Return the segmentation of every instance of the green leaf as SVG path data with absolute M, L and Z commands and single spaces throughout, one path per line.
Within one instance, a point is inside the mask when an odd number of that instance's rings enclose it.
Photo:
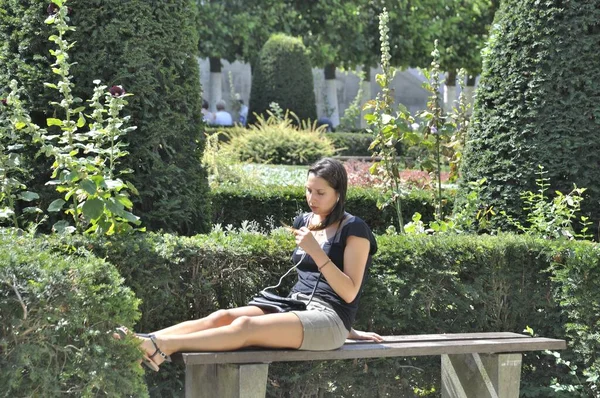
M 128 181 L 127 180 L 126 184 L 129 189 L 134 195 L 138 195 L 139 197 L 139 193 L 138 191 L 133 184 Z
M 49 83 L 44 83 L 44 86 L 50 88 L 57 89 L 59 88 L 55 85 L 57 84 Z
M 129 209 L 133 207 L 133 203 L 132 202 L 128 197 L 120 195 L 119 194 L 116 198 L 117 200 L 127 208 L 129 208 Z
M 48 208 L 48 212 L 57 212 L 61 210 L 63 206 L 66 202 L 64 200 L 60 199 L 56 199 L 50 204 Z
M 128 221 L 133 223 L 137 225 L 140 223 L 139 217 L 129 212 L 124 212 L 124 218 Z
M 12 217 L 14 213 L 14 211 L 8 207 L 4 207 L 6 208 L 0 208 L 0 219 L 6 219 Z
M 77 122 L 77 127 L 80 128 L 84 126 L 86 121 L 85 118 L 82 113 L 79 113 L 79 118 Z
M 82 207 L 82 211 L 84 215 L 87 219 L 94 220 L 98 218 L 103 214 L 104 210 L 104 202 L 99 199 L 95 198 L 86 201 Z
M 43 212 L 40 208 L 36 207 L 26 207 L 23 209 L 23 213 L 29 214 L 32 213 L 42 214 Z
M 64 220 L 61 220 L 54 224 L 52 228 L 53 228 L 53 230 L 59 234 L 70 234 L 74 232 L 75 232 L 75 227 L 71 226 L 70 226 L 68 222 Z
M 26 128 L 26 123 L 22 122 L 16 122 L 15 125 L 14 125 L 17 130 L 20 130 L 24 128 L 25 126 Z
M 88 179 L 83 179 L 79 184 L 81 188 L 85 190 L 88 194 L 93 195 L 96 193 L 97 189 L 95 182 L 92 181 Z
M 59 119 L 55 118 L 47 118 L 47 125 L 48 127 L 53 126 L 61 126 L 63 125 L 63 121 Z
M 39 195 L 36 193 L 28 191 L 27 191 L 20 193 L 19 197 L 21 200 L 28 201 L 28 202 L 34 200 L 39 199 Z

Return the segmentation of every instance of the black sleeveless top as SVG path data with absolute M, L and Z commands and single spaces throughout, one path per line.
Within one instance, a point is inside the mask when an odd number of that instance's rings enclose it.
M 351 303 L 347 303 L 335 292 L 322 275 L 314 294 L 331 305 L 342 320 L 347 330 L 349 331 L 355 319 L 360 297 L 365 283 L 367 279 L 372 260 L 372 256 L 377 250 L 377 244 L 374 236 L 370 229 L 364 221 L 358 217 L 346 213 L 334 237 L 320 245 L 332 261 L 340 270 L 344 271 L 344 252 L 348 236 L 355 236 L 368 239 L 370 243 L 370 249 L 364 274 L 359 291 L 356 297 Z M 298 274 L 298 280 L 292 289 L 292 293 L 299 292 L 310 296 L 319 277 L 320 273 L 312 257 L 307 254 L 303 260 L 297 268 Z M 305 213 L 294 220 L 293 226 L 297 229 L 308 225 L 312 213 Z M 292 255 L 292 260 L 297 263 L 305 252 L 297 246 Z

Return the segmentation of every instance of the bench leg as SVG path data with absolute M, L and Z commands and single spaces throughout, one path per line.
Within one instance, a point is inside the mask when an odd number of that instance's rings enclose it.
M 266 389 L 268 370 L 268 364 L 245 364 L 241 365 L 229 364 L 216 364 L 212 365 L 204 365 L 186 366 L 185 381 L 185 398 L 213 398 L 217 397 L 222 398 L 264 398 L 266 395 Z
M 522 355 L 518 353 L 510 354 L 468 354 L 442 355 L 442 398 L 518 398 L 519 394 Z

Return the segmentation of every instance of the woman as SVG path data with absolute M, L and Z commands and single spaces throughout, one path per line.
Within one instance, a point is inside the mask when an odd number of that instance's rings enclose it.
M 170 354 L 180 351 L 227 351 L 249 346 L 311 350 L 332 350 L 342 346 L 346 338 L 363 339 L 382 341 L 378 334 L 356 331 L 351 328 L 372 256 L 378 250 L 375 238 L 367 225 L 360 219 L 345 212 L 347 185 L 347 174 L 342 164 L 338 161 L 326 158 L 316 163 L 309 169 L 306 184 L 306 199 L 311 211 L 295 218 L 293 230 L 297 246 L 292 257 L 298 265 L 298 280 L 291 292 L 291 297 L 308 303 L 307 310 L 282 313 L 270 313 L 256 306 L 250 306 L 217 311 L 204 318 L 181 323 L 148 335 L 138 335 L 142 340 L 141 347 L 147 354 L 144 363 L 155 370 Z

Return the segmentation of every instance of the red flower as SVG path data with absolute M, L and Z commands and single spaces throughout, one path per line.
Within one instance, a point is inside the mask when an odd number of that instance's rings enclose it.
M 119 86 L 113 86 L 109 89 L 109 93 L 114 97 L 122 97 L 126 93 L 122 86 L 118 85 Z
M 55 15 L 59 10 L 59 6 L 54 3 L 50 3 L 47 9 L 47 13 L 52 16 L 53 15 Z

